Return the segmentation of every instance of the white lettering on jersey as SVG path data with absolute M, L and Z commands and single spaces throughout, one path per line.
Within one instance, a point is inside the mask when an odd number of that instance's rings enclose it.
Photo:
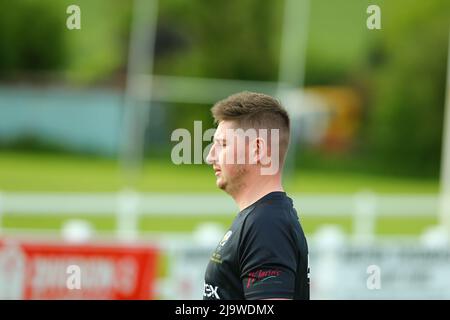
M 214 296 L 216 299 L 220 299 L 220 295 L 219 297 L 217 290 L 218 292 L 218 286 L 214 286 L 206 283 L 204 283 L 204 289 L 203 296 L 206 297 L 212 297 L 214 294 Z

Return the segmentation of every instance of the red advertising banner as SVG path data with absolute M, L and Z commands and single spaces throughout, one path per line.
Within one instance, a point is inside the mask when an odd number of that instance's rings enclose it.
M 125 245 L 76 244 L 22 241 L 9 239 L 0 239 L 0 299 L 154 299 L 154 285 L 156 273 L 158 252 L 155 248 L 141 245 Z

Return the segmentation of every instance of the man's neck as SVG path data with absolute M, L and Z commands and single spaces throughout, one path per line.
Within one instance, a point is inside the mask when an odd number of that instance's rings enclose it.
M 281 177 L 279 175 L 264 179 L 264 178 L 256 180 L 250 184 L 243 185 L 241 189 L 235 194 L 231 195 L 235 201 L 241 211 L 266 195 L 272 192 L 279 191 L 284 192 L 281 182 Z

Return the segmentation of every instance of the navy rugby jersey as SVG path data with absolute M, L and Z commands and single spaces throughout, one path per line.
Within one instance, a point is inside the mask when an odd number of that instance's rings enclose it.
M 309 285 L 308 250 L 307 242 L 291 198 L 287 197 L 286 192 L 278 192 L 269 193 L 248 207 L 238 213 L 231 226 L 217 246 L 211 257 L 206 270 L 203 295 L 203 299 L 263 299 L 272 298 L 309 299 L 310 290 Z

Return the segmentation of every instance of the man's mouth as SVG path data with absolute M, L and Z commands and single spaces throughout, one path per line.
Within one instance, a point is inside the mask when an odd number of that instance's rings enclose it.
M 219 169 L 214 169 L 215 173 L 215 176 L 219 176 L 221 172 L 221 170 Z

